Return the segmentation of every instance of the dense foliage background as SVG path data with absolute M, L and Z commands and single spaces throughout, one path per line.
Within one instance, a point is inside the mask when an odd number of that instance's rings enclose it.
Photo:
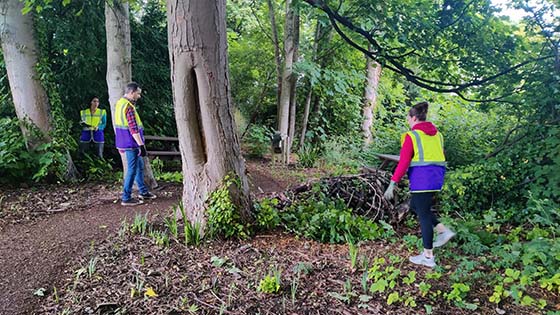
M 560 64 L 559 51 L 560 33 L 558 15 L 550 17 L 559 1 L 543 1 L 541 8 L 530 8 L 525 1 L 512 1 L 513 5 L 528 11 L 529 15 L 519 22 L 500 17 L 489 1 L 380 1 L 352 0 L 340 4 L 328 1 L 339 15 L 349 18 L 333 25 L 323 10 L 313 8 L 305 2 L 295 2 L 301 18 L 299 50 L 295 69 L 297 76 L 297 101 L 296 132 L 301 130 L 304 105 L 310 95 L 310 119 L 301 144 L 298 134 L 294 145 L 298 166 L 320 168 L 334 174 L 355 173 L 364 165 L 377 165 L 376 153 L 398 154 L 400 135 L 408 129 L 405 118 L 409 106 L 423 100 L 431 103 L 429 117 L 444 135 L 448 171 L 437 209 L 445 216 L 454 218 L 461 251 L 467 256 L 457 259 L 458 270 L 452 275 L 454 284 L 469 283 L 485 276 L 472 271 L 479 267 L 494 270 L 518 270 L 524 276 L 491 278 L 499 301 L 505 289 L 515 301 L 538 308 L 542 305 L 519 294 L 533 283 L 552 291 L 560 289 L 560 248 L 554 237 L 560 232 Z M 35 26 L 41 54 L 38 71 L 50 99 L 54 121 L 53 142 L 28 152 L 15 113 L 3 59 L 0 59 L 0 186 L 64 180 L 65 150 L 69 149 L 75 160 L 79 131 L 79 111 L 87 107 L 92 96 L 99 95 L 102 108 L 109 109 L 107 102 L 104 0 L 65 1 L 48 1 L 35 13 Z M 277 78 L 268 1 L 238 0 L 227 2 L 230 91 L 236 110 L 236 118 L 244 153 L 251 158 L 261 158 L 268 153 L 271 134 L 277 128 Z M 139 109 L 148 135 L 177 136 L 172 102 L 164 0 L 131 1 L 132 74 L 134 79 L 144 87 Z M 288 220 L 274 212 L 274 207 L 267 200 L 256 206 L 260 223 L 271 229 L 282 222 L 295 232 L 319 230 L 322 242 L 328 238 L 343 242 L 347 236 L 335 229 L 342 217 L 357 235 L 375 230 L 375 235 L 363 235 L 362 239 L 370 239 L 389 232 L 367 222 L 351 221 L 351 214 L 335 201 L 324 202 L 311 199 L 293 209 L 296 214 Z M 366 56 L 355 47 L 370 48 L 382 68 L 372 130 L 374 142 L 365 147 L 361 128 L 366 78 Z M 114 137 L 110 120 L 106 130 L 106 160 L 88 157 L 77 161 L 86 180 L 114 178 L 119 159 L 113 147 Z M 283 38 L 284 1 L 272 1 L 279 38 Z M 161 160 L 153 166 L 159 178 L 181 181 L 180 175 L 163 177 Z M 214 202 L 216 215 L 226 213 L 229 203 Z M 231 232 L 225 224 L 218 227 L 231 234 L 243 229 L 237 224 Z M 309 229 L 306 214 L 321 223 Z M 419 243 L 418 239 L 408 239 L 407 244 Z M 474 256 L 491 258 L 478 260 L 468 259 Z M 356 29 L 343 24 L 351 21 Z M 497 75 L 492 81 L 479 81 Z M 319 27 L 321 36 L 315 36 Z

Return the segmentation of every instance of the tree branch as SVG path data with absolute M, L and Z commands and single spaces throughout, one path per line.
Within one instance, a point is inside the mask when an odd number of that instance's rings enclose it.
M 495 74 L 484 78 L 472 80 L 465 83 L 457 83 L 432 80 L 424 78 L 415 74 L 413 70 L 405 66 L 399 57 L 387 54 L 388 49 L 377 42 L 373 36 L 368 32 L 355 25 L 347 18 L 332 10 L 326 3 L 321 0 L 303 0 L 312 6 L 321 10 L 326 13 L 333 27 L 340 36 L 351 46 L 357 49 L 386 68 L 402 75 L 410 82 L 418 86 L 434 92 L 445 93 L 455 93 L 464 99 L 468 100 L 461 92 L 473 87 L 482 86 L 491 82 L 502 76 L 506 75 L 519 69 L 529 64 L 556 57 L 553 55 L 542 56 L 537 58 L 532 58 L 503 70 Z M 368 41 L 375 50 L 370 51 L 357 43 L 348 36 L 339 26 L 339 24 L 360 35 Z M 488 100 L 478 100 L 481 102 L 495 101 L 503 99 L 507 95 Z

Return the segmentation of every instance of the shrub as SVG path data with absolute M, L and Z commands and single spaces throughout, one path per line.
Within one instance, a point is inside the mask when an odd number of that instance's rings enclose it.
M 362 240 L 371 240 L 381 236 L 382 230 L 375 222 L 355 215 L 346 206 L 340 199 L 335 201 L 319 196 L 318 197 L 302 199 L 290 206 L 286 212 L 281 213 L 282 222 L 287 230 L 311 239 L 326 243 L 335 243 L 356 242 Z
M 2 118 L 0 121 L 0 183 L 25 182 L 30 180 L 37 165 L 37 160 L 34 154 L 28 152 L 23 135 L 21 132 L 17 118 Z
M 313 168 L 316 162 L 319 158 L 320 150 L 316 147 L 313 146 L 309 144 L 305 144 L 301 150 L 299 151 L 298 158 L 298 162 L 302 167 L 307 168 Z
M 255 125 L 250 128 L 245 141 L 245 146 L 247 150 L 247 154 L 252 157 L 257 157 L 261 158 L 269 151 L 271 140 L 271 136 L 273 132 L 270 128 L 263 126 Z

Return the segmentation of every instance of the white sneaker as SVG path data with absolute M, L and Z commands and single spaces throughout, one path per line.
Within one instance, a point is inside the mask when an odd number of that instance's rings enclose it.
M 432 268 L 436 266 L 435 260 L 435 256 L 430 258 L 426 257 L 422 252 L 420 255 L 414 256 L 409 257 L 409 261 L 417 265 L 421 265 Z
M 446 231 L 437 234 L 436 239 L 433 243 L 433 247 L 440 247 L 446 244 L 450 239 L 456 235 L 454 232 L 448 229 Z

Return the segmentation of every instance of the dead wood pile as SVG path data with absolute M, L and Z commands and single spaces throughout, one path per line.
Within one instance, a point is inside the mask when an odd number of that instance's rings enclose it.
M 375 221 L 383 220 L 392 224 L 400 222 L 408 211 L 408 202 L 398 202 L 399 197 L 392 201 L 388 201 L 382 196 L 390 182 L 391 173 L 381 170 L 368 168 L 363 170 L 362 173 L 354 175 L 347 175 L 323 178 L 315 182 L 309 182 L 291 189 L 284 193 L 280 194 L 276 194 L 271 197 L 279 199 L 279 208 L 284 208 L 299 200 L 303 200 L 311 198 L 318 192 L 312 188 L 318 184 L 324 194 L 334 200 L 338 199 L 342 199 L 348 208 L 352 209 L 355 214 L 363 216 Z

